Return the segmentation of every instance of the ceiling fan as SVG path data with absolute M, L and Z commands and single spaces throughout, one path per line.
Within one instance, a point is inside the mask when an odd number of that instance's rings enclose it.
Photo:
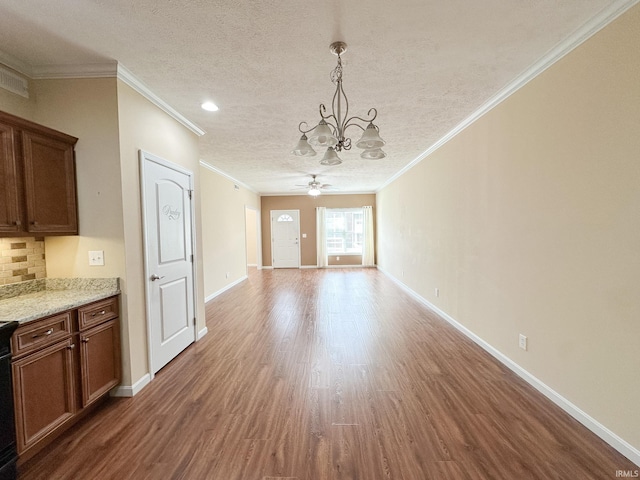
M 301 187 L 308 190 L 308 194 L 315 197 L 321 194 L 321 190 L 329 189 L 333 186 L 329 184 L 323 184 L 316 180 L 317 175 L 313 174 L 315 175 L 311 175 L 312 179 L 307 185 L 301 185 L 299 184 L 295 187 Z

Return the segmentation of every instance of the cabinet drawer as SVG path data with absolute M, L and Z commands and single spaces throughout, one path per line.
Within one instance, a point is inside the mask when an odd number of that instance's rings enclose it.
M 14 358 L 18 358 L 28 353 L 55 343 L 71 335 L 72 331 L 72 312 L 68 311 L 63 313 L 28 323 L 18 328 L 12 338 L 12 351 Z
M 78 309 L 78 316 L 79 330 L 83 330 L 89 327 L 117 317 L 119 313 L 117 297 L 113 297 L 96 302 Z

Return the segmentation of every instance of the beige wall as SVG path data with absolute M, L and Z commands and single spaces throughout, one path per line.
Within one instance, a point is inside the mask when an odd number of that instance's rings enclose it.
M 258 211 L 255 209 L 246 207 L 245 210 L 246 232 L 246 239 L 247 257 L 246 262 L 248 266 L 257 266 L 258 258 L 258 241 L 257 220 Z
M 332 208 L 343 208 L 369 206 L 373 206 L 375 215 L 375 194 L 345 195 L 331 195 L 323 194 L 315 198 L 308 195 L 276 196 L 265 196 L 261 197 L 262 209 L 261 219 L 262 227 L 262 257 L 264 266 L 272 266 L 271 243 L 270 214 L 271 210 L 300 210 L 300 235 L 307 234 L 306 238 L 300 238 L 301 260 L 301 266 L 317 266 L 316 243 L 316 207 L 321 206 Z M 351 260 L 348 265 L 361 264 L 361 257 L 357 257 L 358 261 L 353 264 Z M 334 258 L 330 257 L 329 264 L 339 264 Z M 341 261 L 345 257 L 341 256 Z
M 197 303 L 196 314 L 196 327 L 198 332 L 205 328 L 203 281 L 199 168 L 198 136 L 180 124 L 119 79 L 117 83 L 120 156 L 123 212 L 126 271 L 125 294 L 122 299 L 128 311 L 128 348 L 131 353 L 131 378 L 134 383 L 149 372 L 145 304 L 144 254 L 143 246 L 139 162 L 139 150 L 144 150 L 183 167 L 194 174 L 195 236 L 196 279 L 195 286 Z
M 209 298 L 232 283 L 244 278 L 247 273 L 246 231 L 245 206 L 259 210 L 259 197 L 256 193 L 246 190 L 243 186 L 236 190 L 233 181 L 201 165 L 200 170 L 202 190 L 202 221 L 203 227 L 202 234 L 204 266 L 204 284 L 205 298 Z
M 75 148 L 79 227 L 79 236 L 47 237 L 45 243 L 47 255 L 47 271 L 49 277 L 124 277 L 125 272 L 119 150 L 116 82 L 115 78 L 105 79 L 85 79 L 39 80 L 33 82 L 37 98 L 37 105 L 34 121 L 79 138 Z M 104 250 L 105 266 L 89 266 L 88 255 L 89 250 Z
M 427 300 L 437 306 L 635 448 L 640 450 L 640 356 L 638 352 L 640 333 L 640 53 L 640 6 L 634 8 L 569 54 L 378 194 L 378 265 Z M 529 336 L 529 351 L 518 349 L 519 333 Z M 440 288 L 440 297 L 435 297 L 434 288 Z

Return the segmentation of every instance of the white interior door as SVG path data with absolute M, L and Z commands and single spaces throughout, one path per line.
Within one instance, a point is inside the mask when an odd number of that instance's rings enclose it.
M 299 223 L 299 210 L 272 210 L 271 215 L 272 255 L 272 266 L 275 268 L 300 268 Z
M 140 151 L 141 162 L 146 260 L 146 283 L 150 360 L 152 375 L 159 370 L 195 340 L 195 331 L 192 242 L 192 210 L 191 206 L 192 174 L 179 167 L 146 152 Z

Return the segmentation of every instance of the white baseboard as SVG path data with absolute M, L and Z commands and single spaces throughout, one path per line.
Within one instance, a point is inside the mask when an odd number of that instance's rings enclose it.
M 537 378 L 508 357 L 485 341 L 445 312 L 438 308 L 409 287 L 379 266 L 377 268 L 402 289 L 418 301 L 437 314 L 489 353 L 570 415 L 603 440 L 631 461 L 640 466 L 640 451 L 606 427 Z
M 303 269 L 314 269 L 319 268 L 315 265 L 302 265 L 298 268 Z
M 206 297 L 205 299 L 205 303 L 209 302 L 211 300 L 226 291 L 235 286 L 243 281 L 248 279 L 248 275 L 244 275 L 237 280 L 227 285 L 221 289 Z
M 323 268 L 370 268 L 367 266 L 368 267 L 361 265 L 363 264 L 347 265 L 342 265 L 336 264 L 334 265 L 328 265 L 325 267 Z
M 208 328 L 205 326 L 204 328 L 197 332 L 197 334 L 196 341 L 197 341 L 203 338 L 208 332 Z
M 114 389 L 109 394 L 114 397 L 133 397 L 138 393 L 149 383 L 151 379 L 150 374 L 147 373 L 141 378 L 131 386 L 122 385 Z
M 258 267 L 258 265 L 256 264 L 247 264 L 247 267 Z

